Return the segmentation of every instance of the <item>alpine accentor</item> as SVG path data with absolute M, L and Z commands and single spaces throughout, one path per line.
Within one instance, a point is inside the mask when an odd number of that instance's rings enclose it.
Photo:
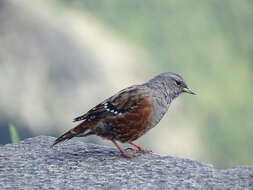
M 74 119 L 74 121 L 82 121 L 81 123 L 64 134 L 57 139 L 55 141 L 52 146 L 62 141 L 76 137 L 82 137 L 90 135 L 96 135 L 112 141 L 124 157 L 133 157 L 139 155 L 135 152 L 127 152 L 119 146 L 119 145 L 116 141 L 129 144 L 135 147 L 140 152 L 150 152 L 133 142 L 152 128 L 157 125 L 167 111 L 173 99 L 184 92 L 191 94 L 196 94 L 188 88 L 182 77 L 177 74 L 169 72 L 165 72 L 155 77 L 144 84 L 131 86 L 122 90 L 113 96 L 105 100 L 81 116 Z

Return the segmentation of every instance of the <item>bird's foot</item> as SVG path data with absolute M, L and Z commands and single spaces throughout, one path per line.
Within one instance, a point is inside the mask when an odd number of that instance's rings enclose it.
M 153 151 L 148 149 L 142 148 L 141 149 L 137 149 L 137 151 L 145 153 L 152 153 Z
M 121 152 L 121 156 L 125 157 L 126 158 L 132 158 L 140 156 L 140 154 L 138 152 L 134 151 L 128 152 L 124 150 L 124 149 L 119 146 L 115 140 L 112 140 L 112 141 L 114 144 L 119 150 Z
M 147 153 L 151 153 L 154 151 L 147 149 L 146 149 L 142 147 L 141 146 L 136 144 L 132 142 L 127 143 L 135 147 L 137 152 Z
M 126 158 L 132 158 L 140 156 L 142 154 L 137 153 L 139 152 L 133 151 L 131 152 L 121 152 L 121 156 L 125 157 Z

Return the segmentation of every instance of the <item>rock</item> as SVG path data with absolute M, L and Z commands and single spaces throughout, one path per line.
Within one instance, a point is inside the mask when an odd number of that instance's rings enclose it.
M 138 190 L 143 189 L 177 189 L 181 190 L 186 189 L 201 189 L 205 190 L 212 189 L 232 189 L 249 190 L 253 189 L 253 166 L 247 166 L 228 169 L 216 169 L 211 165 L 188 159 L 166 156 L 161 156 L 154 154 L 145 154 L 139 157 L 131 159 L 127 159 L 119 156 L 119 152 L 114 148 L 80 142 L 71 140 L 62 144 L 57 145 L 53 148 L 48 148 L 55 138 L 44 136 L 38 136 L 40 137 L 30 138 L 23 141 L 19 144 L 8 144 L 0 147 L 0 190 L 9 189 L 25 189 L 29 190 L 34 189 L 73 189 L 77 190 L 92 189 L 134 189 Z

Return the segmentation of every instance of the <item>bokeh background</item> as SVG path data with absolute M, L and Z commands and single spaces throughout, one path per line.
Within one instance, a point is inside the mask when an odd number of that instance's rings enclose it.
M 101 101 L 127 86 L 144 82 L 155 75 L 165 71 L 171 71 L 181 74 L 186 80 L 189 86 L 198 93 L 198 96 L 183 95 L 176 100 L 165 117 L 158 126 L 137 141 L 143 145 L 162 155 L 171 155 L 190 158 L 208 162 L 218 167 L 224 168 L 239 165 L 253 165 L 253 102 L 252 98 L 253 90 L 253 1 L 249 0 L 240 1 L 236 0 L 155 0 L 75 0 L 71 1 L 63 0 L 45 0 L 41 1 L 23 0 L 0 0 L 0 144 L 11 143 L 9 125 L 15 126 L 21 139 L 39 135 L 46 135 L 57 136 L 73 126 L 72 119 L 87 111 Z M 94 137 L 89 137 L 81 140 L 110 145 L 110 142 Z

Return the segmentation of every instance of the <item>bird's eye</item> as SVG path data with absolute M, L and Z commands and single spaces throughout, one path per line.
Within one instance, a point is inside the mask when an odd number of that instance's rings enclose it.
M 182 84 L 181 81 L 175 81 L 176 83 L 176 85 L 180 86 Z

